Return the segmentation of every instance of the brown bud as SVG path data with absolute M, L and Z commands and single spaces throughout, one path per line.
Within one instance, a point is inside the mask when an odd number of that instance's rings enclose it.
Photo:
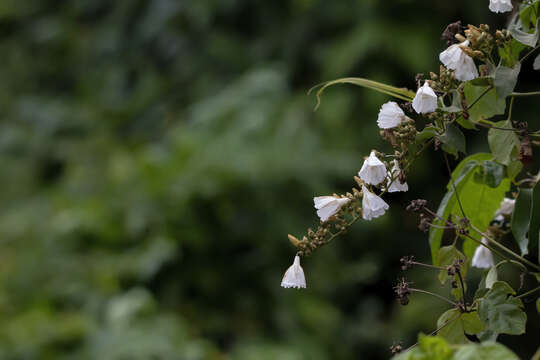
M 300 240 L 298 239 L 294 236 L 290 234 L 288 234 L 288 238 L 292 245 L 296 247 L 298 247 L 300 244 Z

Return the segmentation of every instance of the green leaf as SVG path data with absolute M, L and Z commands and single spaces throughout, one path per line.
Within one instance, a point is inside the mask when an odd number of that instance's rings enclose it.
M 523 334 L 525 331 L 525 326 L 527 318 L 526 314 L 522 310 L 523 305 L 520 299 L 510 295 L 515 295 L 514 291 L 507 283 L 500 281 L 496 281 L 486 295 L 478 300 L 478 313 L 482 321 L 487 324 L 488 329 L 495 332 L 513 335 Z
M 427 140 L 438 135 L 438 133 L 437 128 L 436 128 L 432 126 L 426 126 L 423 130 L 416 135 L 416 141 L 419 142 Z
M 398 355 L 393 358 L 395 360 L 451 360 L 454 352 L 444 339 L 438 336 L 427 336 L 420 333 L 418 341 L 418 345 L 409 351 Z
M 471 82 L 466 82 L 464 88 L 465 95 L 469 108 L 470 106 L 469 113 L 470 117 L 469 120 L 473 123 L 477 123 L 483 119 L 488 119 L 496 115 L 504 114 L 506 107 L 506 102 L 504 98 L 500 98 L 497 96 L 497 92 L 495 88 L 489 89 L 490 85 L 476 86 Z
M 527 48 L 527 46 L 519 42 L 514 39 L 510 41 L 505 43 L 505 47 L 499 48 L 498 52 L 501 59 L 501 64 L 508 67 L 513 68 L 520 58 L 520 54 L 521 54 L 523 50 Z
M 523 167 L 522 161 L 516 160 L 510 163 L 507 167 L 507 174 L 509 178 L 509 179 L 514 180 L 519 173 L 520 173 Z M 516 148 L 516 155 L 518 150 Z
M 332 86 L 338 84 L 343 84 L 347 83 L 359 86 L 380 92 L 397 98 L 402 100 L 409 101 L 413 100 L 416 94 L 412 91 L 405 88 L 399 88 L 374 81 L 362 78 L 342 78 L 326 82 L 315 86 L 308 91 L 308 95 L 313 90 L 318 87 L 320 87 L 316 94 L 317 99 L 317 103 L 315 107 L 315 110 L 320 106 L 321 96 L 327 87 Z
M 479 334 L 484 330 L 486 326 L 481 320 L 476 310 L 468 313 L 462 313 L 460 321 L 462 322 L 464 331 L 468 334 L 473 335 Z
M 516 200 L 511 222 L 511 229 L 515 240 L 520 249 L 522 255 L 528 254 L 528 245 L 529 241 L 527 235 L 529 229 L 532 206 L 533 189 L 518 188 L 518 196 Z
M 539 9 L 540 2 L 536 1 L 530 5 L 526 5 L 521 8 L 519 17 L 524 30 L 530 32 L 533 28 L 537 21 L 537 16 Z
M 540 70 L 540 54 L 538 55 L 537 55 L 534 61 L 533 66 L 534 70 Z
M 519 360 L 519 358 L 511 351 L 507 348 L 501 344 L 493 342 L 486 342 L 479 344 L 470 344 L 462 346 L 458 349 L 452 359 L 455 360 Z
M 463 344 L 468 342 L 467 336 L 465 336 L 463 324 L 460 318 L 461 314 L 458 309 L 450 309 L 444 313 L 440 316 L 437 322 L 437 328 L 442 328 L 438 331 L 437 335 L 443 338 L 450 344 Z M 443 325 L 448 324 L 445 326 Z
M 494 159 L 491 154 L 479 153 L 463 159 L 453 172 L 452 175 L 465 214 L 471 222 L 471 224 L 483 231 L 486 230 L 494 215 L 510 186 L 510 179 L 504 178 L 496 188 L 491 187 L 485 184 L 476 182 L 473 175 L 477 172 L 482 171 L 482 161 Z M 437 213 L 442 219 L 447 219 L 452 215 L 463 216 L 451 181 L 447 186 L 447 192 L 440 203 Z M 438 253 L 444 233 L 444 229 L 434 228 L 430 228 L 429 239 L 433 261 L 436 262 Z M 471 259 L 477 244 L 474 240 L 466 239 L 463 246 L 463 251 L 466 257 Z M 445 225 L 443 221 L 439 219 L 435 219 L 433 224 L 441 226 Z M 471 236 L 475 237 L 479 241 L 482 237 L 472 231 Z
M 494 283 L 497 281 L 498 277 L 497 267 L 496 266 L 492 266 L 489 270 L 486 276 L 485 283 L 485 285 L 487 289 L 491 289 Z
M 466 153 L 466 141 L 464 135 L 459 128 L 452 124 L 449 124 L 445 131 L 442 135 L 437 135 L 437 138 L 443 143 L 442 148 L 444 151 L 457 157 L 459 152 Z
M 492 127 L 488 132 L 488 144 L 495 160 L 504 165 L 509 165 L 512 161 L 517 159 L 517 155 L 520 145 L 519 139 L 514 131 L 496 129 Z M 492 124 L 496 127 L 507 129 L 512 129 L 513 127 L 509 119 Z
M 441 97 L 439 97 L 439 105 L 440 107 L 443 111 L 452 113 L 456 112 L 460 112 L 464 109 L 462 109 L 461 100 L 461 95 L 455 88 L 448 93 Z M 447 106 L 445 102 L 447 96 L 451 98 L 451 104 Z
M 529 237 L 529 252 L 533 254 L 535 250 L 538 250 L 538 255 L 540 259 L 540 248 L 539 244 L 540 230 L 540 182 L 537 182 L 534 188 L 533 187 L 532 209 L 530 221 L 530 225 L 528 237 Z
M 537 307 L 537 310 L 540 315 L 540 298 L 538 298 L 536 303 Z
M 512 68 L 500 65 L 495 71 L 494 83 L 498 97 L 501 98 L 505 98 L 512 93 L 516 85 L 521 68 L 521 63 L 517 62 Z
M 510 24 L 508 28 L 510 33 L 514 39 L 521 43 L 530 47 L 534 47 L 538 41 L 538 19 L 534 26 L 528 29 L 523 25 L 519 17 L 515 17 L 515 18 Z
M 489 160 L 485 160 L 481 162 L 481 166 L 479 170 L 475 174 L 475 181 L 485 184 L 493 188 L 497 188 L 505 176 L 505 170 L 503 166 L 493 161 Z
M 438 254 L 437 259 L 436 266 L 446 267 L 451 265 L 458 259 L 463 260 L 463 264 L 461 270 L 462 277 L 466 277 L 468 267 L 465 255 L 458 250 L 454 244 L 449 246 L 441 247 Z M 458 287 L 453 289 L 452 288 L 452 293 L 455 298 L 459 300 L 463 297 L 463 291 L 461 287 L 461 283 L 458 281 Z M 441 284 L 445 284 L 449 277 L 447 270 L 440 270 L 438 277 Z

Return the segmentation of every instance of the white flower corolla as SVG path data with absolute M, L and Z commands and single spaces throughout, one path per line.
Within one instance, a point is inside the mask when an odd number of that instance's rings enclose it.
M 515 204 L 515 200 L 513 199 L 505 198 L 501 203 L 499 209 L 496 211 L 495 216 L 496 217 L 500 215 L 506 216 L 510 216 L 513 212 Z
M 430 113 L 434 112 L 437 108 L 438 104 L 437 103 L 437 96 L 434 91 L 429 85 L 427 81 L 426 81 L 423 86 L 419 88 L 414 99 L 413 98 L 412 106 L 415 111 L 420 114 L 425 113 Z
M 379 112 L 377 123 L 380 129 L 388 129 L 393 128 L 399 125 L 403 120 L 407 118 L 407 117 L 403 111 L 396 102 L 390 101 L 384 104 L 383 104 Z
M 513 6 L 511 0 L 490 0 L 489 9 L 489 10 L 493 12 L 498 13 L 508 12 L 513 10 Z
M 339 211 L 341 207 L 351 200 L 347 198 L 341 198 L 333 196 L 320 196 L 318 197 L 314 197 L 314 206 L 317 210 L 317 214 L 323 222 L 327 221 L 330 217 L 334 215 Z
M 461 49 L 460 46 L 465 46 L 465 47 L 469 45 L 469 41 L 467 40 L 459 44 L 452 45 L 440 54 L 439 59 L 444 65 L 450 69 L 455 70 L 455 76 L 457 80 L 464 81 L 468 81 L 477 78 L 479 75 L 474 60 Z
M 358 173 L 359 177 L 368 184 L 375 185 L 379 184 L 386 178 L 387 170 L 383 162 L 380 161 L 375 154 L 375 151 L 371 151 L 370 155 L 364 162 L 361 169 Z
M 293 263 L 286 271 L 283 277 L 281 282 L 281 286 L 285 288 L 306 288 L 306 283 L 305 279 L 304 272 L 300 264 L 300 256 L 296 255 Z
M 371 220 L 378 217 L 382 216 L 389 207 L 389 205 L 382 199 L 376 195 L 371 192 L 363 185 L 362 188 L 363 197 L 362 200 L 362 216 L 364 220 Z
M 390 185 L 388 188 L 388 192 L 404 192 L 408 191 L 408 186 L 407 182 L 401 183 L 399 179 L 399 175 L 401 171 L 398 164 L 397 160 L 394 160 L 394 164 L 391 171 L 388 176 L 387 181 L 392 183 Z M 395 179 L 392 181 L 392 179 L 392 178 Z
M 487 269 L 494 266 L 494 262 L 492 252 L 486 247 L 480 244 L 476 249 L 473 256 L 472 261 L 472 266 L 483 269 Z M 487 245 L 488 241 L 483 237 L 481 243 Z

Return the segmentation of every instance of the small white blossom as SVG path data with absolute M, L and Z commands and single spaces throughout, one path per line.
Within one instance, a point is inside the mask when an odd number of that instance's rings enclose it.
M 489 8 L 492 12 L 499 13 L 508 12 L 513 10 L 513 6 L 511 0 L 490 0 Z
M 396 102 L 390 101 L 384 104 L 383 104 L 380 110 L 378 117 L 377 123 L 380 129 L 388 129 L 393 128 L 399 125 L 403 120 L 407 118 L 407 117 L 403 111 Z
M 387 203 L 378 196 L 370 192 L 363 184 L 362 189 L 363 196 L 362 201 L 362 215 L 363 219 L 368 220 L 382 216 L 389 207 Z
M 370 155 L 364 162 L 362 167 L 358 173 L 359 177 L 368 184 L 375 185 L 379 184 L 385 179 L 387 172 L 385 165 L 379 160 L 375 154 L 375 151 L 371 151 Z
M 438 104 L 437 103 L 437 96 L 434 91 L 429 85 L 427 81 L 426 81 L 423 86 L 419 88 L 414 99 L 413 98 L 412 106 L 415 111 L 420 114 L 425 113 L 430 113 L 434 112 L 437 108 Z
M 390 173 L 389 173 L 387 181 L 389 182 L 392 181 L 392 182 L 388 188 L 388 192 L 404 192 L 408 191 L 408 186 L 407 182 L 401 183 L 399 179 L 399 175 L 401 171 L 398 164 L 397 160 L 394 160 L 394 164 Z M 392 178 L 394 178 L 393 182 Z
M 440 60 L 444 65 L 450 69 L 455 70 L 455 78 L 461 81 L 466 81 L 474 79 L 479 76 L 474 60 L 461 49 L 460 46 L 465 46 L 465 47 L 469 45 L 469 41 L 467 40 L 459 44 L 452 45 L 444 51 L 439 56 Z
M 501 203 L 499 209 L 495 212 L 495 217 L 500 216 L 498 215 L 508 216 L 512 215 L 514 208 L 515 204 L 515 200 L 513 199 L 505 198 Z
M 286 271 L 282 279 L 281 286 L 285 288 L 306 288 L 306 283 L 305 279 L 304 272 L 300 264 L 300 256 L 296 255 L 293 263 Z
M 472 259 L 472 266 L 483 269 L 487 269 L 494 266 L 493 256 L 490 250 L 486 247 L 480 244 L 476 249 Z M 488 241 L 483 237 L 481 243 L 487 245 Z
M 317 214 L 323 222 L 327 221 L 330 217 L 334 215 L 339 211 L 341 207 L 351 200 L 347 198 L 342 198 L 331 196 L 320 196 L 318 197 L 314 197 L 314 206 L 317 210 Z

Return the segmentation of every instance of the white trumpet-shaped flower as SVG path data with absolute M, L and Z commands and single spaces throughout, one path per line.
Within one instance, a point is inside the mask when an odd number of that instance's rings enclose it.
M 492 12 L 499 13 L 508 12 L 513 10 L 513 6 L 511 0 L 490 0 L 489 8 Z
M 370 192 L 363 184 L 362 189 L 363 196 L 362 201 L 362 215 L 363 219 L 368 220 L 382 216 L 389 207 L 387 203 L 378 196 Z
M 505 198 L 501 203 L 499 209 L 496 211 L 495 216 L 496 217 L 501 215 L 506 216 L 510 216 L 513 212 L 515 204 L 515 200 L 513 199 Z
M 438 104 L 437 103 L 437 96 L 434 91 L 429 85 L 427 81 L 426 81 L 423 86 L 419 88 L 414 99 L 413 98 L 412 106 L 415 111 L 420 114 L 425 113 L 430 113 L 434 112 L 437 108 Z
M 394 160 L 394 164 L 390 173 L 389 174 L 387 182 L 391 182 L 389 187 L 388 188 L 388 192 L 404 192 L 408 191 L 408 186 L 407 182 L 401 183 L 399 179 L 399 175 L 401 171 L 398 164 L 397 160 Z M 391 180 L 394 179 L 393 181 Z
M 383 104 L 380 110 L 378 117 L 377 123 L 380 129 L 388 129 L 393 128 L 399 125 L 403 120 L 407 118 L 403 111 L 396 102 L 390 101 L 384 104 Z
M 317 210 L 317 214 L 323 222 L 327 221 L 330 217 L 334 215 L 339 211 L 341 207 L 351 200 L 347 198 L 341 198 L 333 196 L 320 196 L 318 197 L 314 197 L 314 206 Z
M 476 249 L 473 256 L 472 261 L 472 266 L 483 269 L 487 269 L 494 266 L 494 261 L 492 253 L 488 248 L 480 244 Z M 488 241 L 483 237 L 481 243 L 487 245 Z
M 469 41 L 467 40 L 459 44 L 452 45 L 444 51 L 439 56 L 440 60 L 444 65 L 450 69 L 455 70 L 455 76 L 457 80 L 464 81 L 468 81 L 477 78 L 479 74 L 473 59 L 462 50 L 460 46 L 464 46 L 465 47 L 469 45 Z
M 283 277 L 281 282 L 281 286 L 285 288 L 306 288 L 306 282 L 304 272 L 300 264 L 300 256 L 296 255 L 293 263 L 286 271 Z
M 362 167 L 358 173 L 359 177 L 368 184 L 375 185 L 379 184 L 385 179 L 387 172 L 385 165 L 379 160 L 375 154 L 375 151 L 371 151 L 370 155 L 364 162 Z

